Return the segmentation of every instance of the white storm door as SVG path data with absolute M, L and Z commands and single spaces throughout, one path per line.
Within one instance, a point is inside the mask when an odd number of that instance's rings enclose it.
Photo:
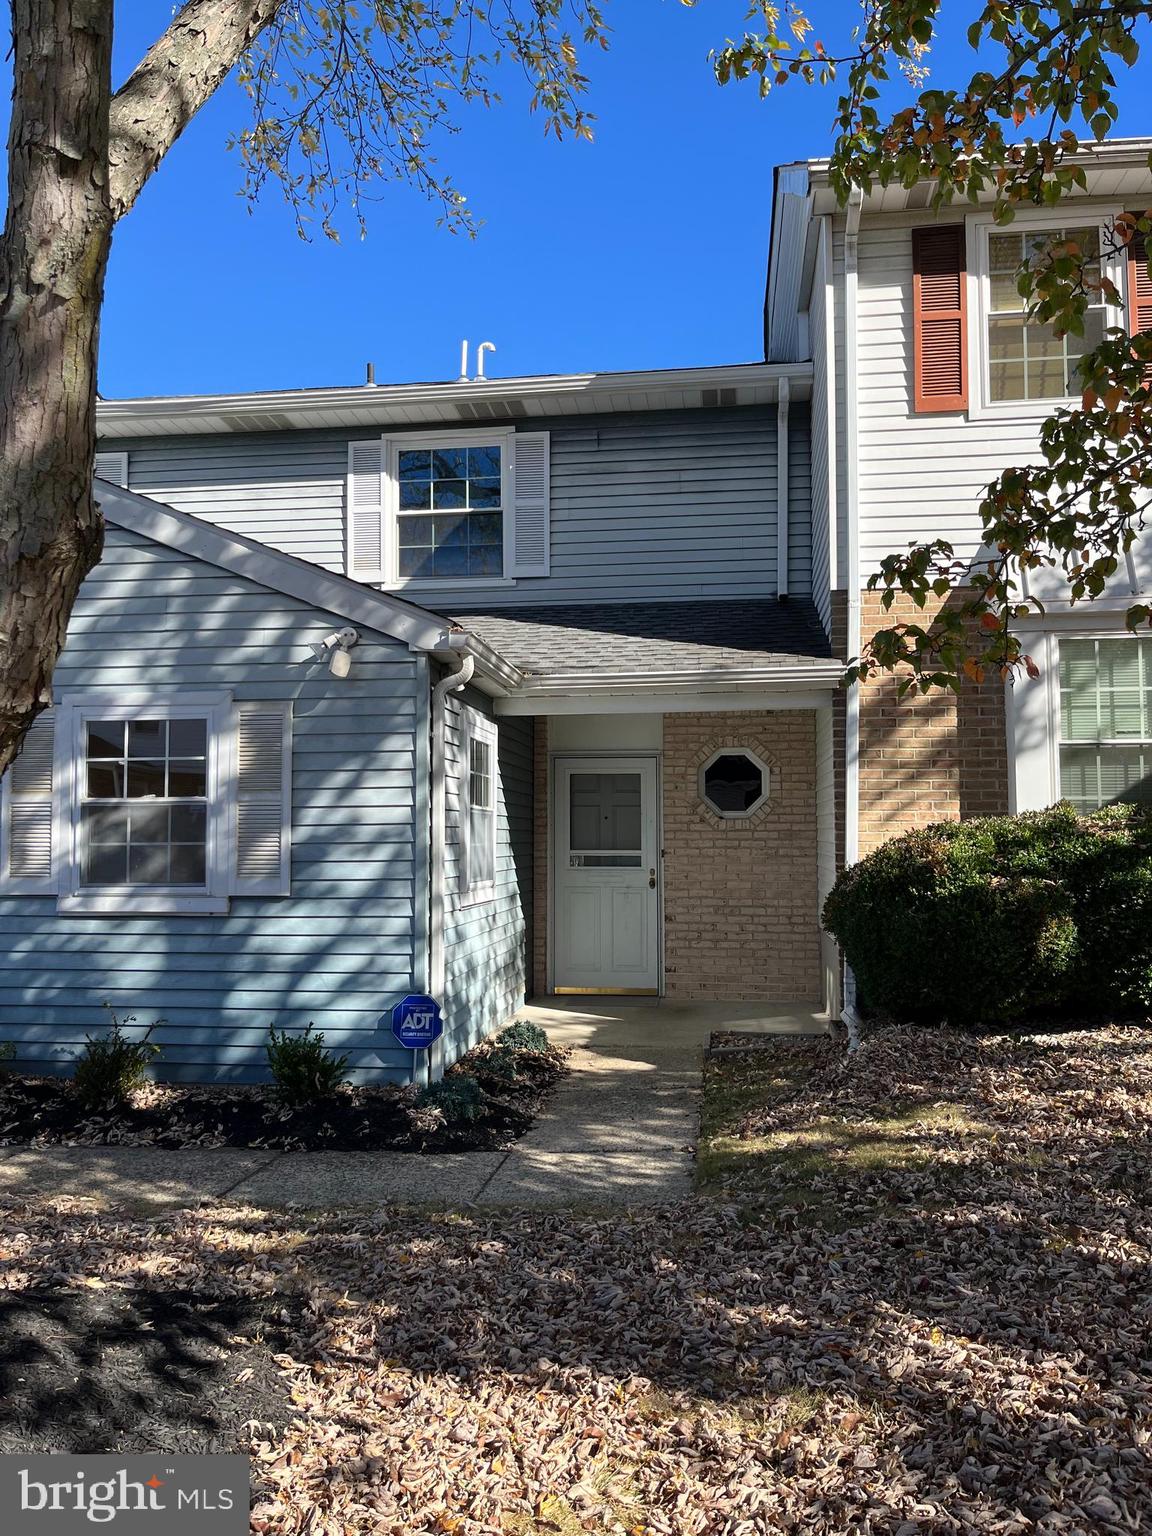
M 656 760 L 652 758 L 556 758 L 554 788 L 554 986 L 555 990 L 656 993 L 659 989 L 659 879 Z

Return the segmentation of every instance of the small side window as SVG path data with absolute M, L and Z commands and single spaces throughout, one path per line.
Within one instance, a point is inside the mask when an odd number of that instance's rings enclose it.
M 760 808 L 768 798 L 770 783 L 770 772 L 766 764 L 752 751 L 738 748 L 723 748 L 715 752 L 700 770 L 700 796 L 716 815 L 728 819 L 748 817 Z
M 462 811 L 462 836 L 461 895 L 463 901 L 473 903 L 492 899 L 495 894 L 496 872 L 496 821 L 497 731 L 494 723 L 479 713 L 470 709 L 465 711 Z

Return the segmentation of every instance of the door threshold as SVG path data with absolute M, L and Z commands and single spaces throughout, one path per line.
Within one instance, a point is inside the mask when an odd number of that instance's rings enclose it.
M 553 995 L 592 995 L 612 997 L 618 996 L 659 997 L 659 989 L 651 988 L 629 988 L 611 987 L 607 988 L 564 986 L 557 986 L 553 988 Z

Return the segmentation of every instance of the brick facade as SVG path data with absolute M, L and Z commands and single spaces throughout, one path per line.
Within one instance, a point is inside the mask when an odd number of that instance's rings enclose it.
M 864 855 L 889 838 L 932 822 L 1008 812 L 1008 781 L 1005 700 L 1001 681 L 990 677 L 982 686 L 966 685 L 959 696 L 940 692 L 897 699 L 895 678 L 882 676 L 862 686 L 860 705 L 860 854 Z M 907 601 L 885 612 L 878 592 L 863 592 L 861 598 L 861 631 L 864 643 L 876 630 L 901 620 L 923 622 L 926 614 Z
M 821 983 L 817 898 L 815 763 L 815 717 L 810 711 L 665 715 L 663 760 L 665 953 L 666 996 L 678 1000 L 804 1001 L 819 1006 Z M 720 746 L 748 746 L 772 768 L 769 802 L 749 819 L 727 819 L 715 815 L 699 797 L 699 771 L 705 761 Z

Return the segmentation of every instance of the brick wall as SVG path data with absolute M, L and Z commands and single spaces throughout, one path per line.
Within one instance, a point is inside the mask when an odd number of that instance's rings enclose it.
M 862 686 L 860 709 L 860 851 L 863 855 L 893 836 L 929 822 L 1008 812 L 1008 779 L 1003 686 L 998 678 L 988 678 L 982 686 L 966 685 L 960 696 L 940 692 L 898 699 L 896 678 L 882 676 Z M 861 599 L 861 628 L 864 644 L 876 630 L 904 619 L 923 623 L 927 615 L 908 602 L 884 611 L 878 592 L 863 592 Z
M 666 993 L 669 998 L 768 1001 L 797 1000 L 819 1005 L 821 982 L 817 906 L 815 766 L 815 726 L 812 712 L 763 712 L 667 715 L 664 719 L 664 870 Z M 721 819 L 699 797 L 699 769 L 720 746 L 748 746 L 772 769 L 772 791 L 767 805 L 748 819 Z

